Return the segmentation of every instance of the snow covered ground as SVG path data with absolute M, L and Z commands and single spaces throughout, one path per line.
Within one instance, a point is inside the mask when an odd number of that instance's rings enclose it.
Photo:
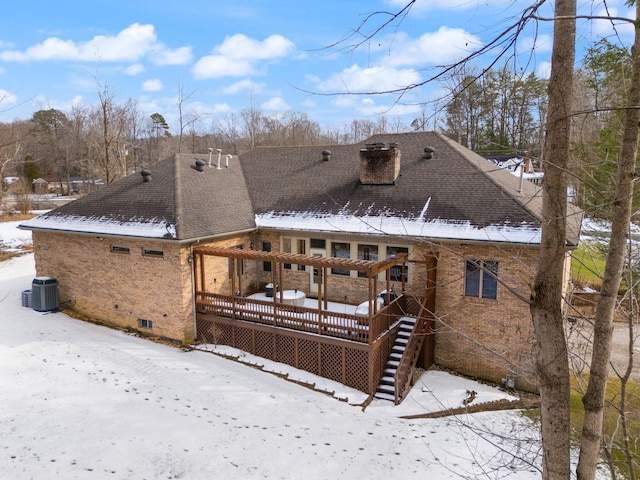
M 225 350 L 243 362 L 262 365 L 267 370 L 283 373 L 334 395 L 318 392 L 248 365 L 206 352 L 185 351 L 70 318 L 62 313 L 40 313 L 21 305 L 21 291 L 29 289 L 35 272 L 32 253 L 0 263 L 0 470 L 2 478 L 19 479 L 317 479 L 386 478 L 390 479 L 503 478 L 522 479 L 539 478 L 536 458 L 539 446 L 537 428 L 517 412 L 503 411 L 434 419 L 405 419 L 401 416 L 461 406 L 467 390 L 476 390 L 478 403 L 507 397 L 500 390 L 438 371 L 425 372 L 404 403 L 397 407 L 386 401 L 374 400 L 365 410 L 352 404 L 362 402 L 364 394 L 323 379 L 235 351 Z M 30 239 L 30 232 L 17 231 L 14 223 L 0 223 L 0 243 L 16 249 Z

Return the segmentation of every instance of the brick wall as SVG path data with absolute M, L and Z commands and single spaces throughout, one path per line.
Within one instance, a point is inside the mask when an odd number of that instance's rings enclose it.
M 139 330 L 151 334 L 187 342 L 193 339 L 193 317 L 190 249 L 176 244 L 135 239 L 105 237 L 100 241 L 97 236 L 33 231 L 37 275 L 54 277 L 60 282 L 60 302 L 67 302 L 80 313 L 108 324 Z M 424 293 L 426 272 L 423 261 L 427 255 L 437 255 L 437 276 L 436 313 L 438 324 L 435 357 L 436 363 L 468 375 L 499 382 L 508 374 L 515 375 L 517 388 L 535 391 L 534 366 L 535 342 L 528 304 L 518 298 L 503 285 L 498 285 L 497 301 L 464 296 L 465 258 L 499 261 L 499 279 L 521 296 L 528 299 L 537 259 L 537 249 L 526 247 L 447 246 L 418 243 L 410 249 L 411 266 L 407 293 L 421 298 Z M 330 275 L 327 296 L 329 300 L 357 304 L 367 299 L 368 291 L 367 279 Z M 207 256 L 205 260 L 205 290 L 229 294 L 231 290 L 227 258 Z M 242 294 L 263 290 L 265 284 L 272 281 L 272 272 L 264 272 L 263 261 L 245 261 L 242 279 Z M 280 232 L 262 231 L 257 235 L 228 238 L 211 244 L 216 246 L 233 247 L 239 245 L 261 249 L 261 242 L 271 242 L 272 251 L 280 251 Z M 295 265 L 291 270 L 285 270 L 284 289 L 298 288 L 309 294 L 309 271 L 296 271 Z M 162 259 L 142 255 L 143 248 L 163 251 Z M 139 319 L 153 321 L 153 329 L 139 328 Z M 129 248 L 129 253 L 113 253 L 111 246 Z M 385 281 L 378 281 L 377 290 L 386 288 Z M 393 287 L 400 292 L 400 283 L 394 282 Z
M 230 274 L 229 259 L 225 257 L 220 257 L 208 255 L 204 257 L 205 275 L 204 273 L 205 286 L 204 291 L 227 295 L 232 295 L 232 280 Z M 243 260 L 242 275 L 236 268 L 235 290 L 241 289 L 243 294 L 255 284 L 256 272 L 255 261 Z M 204 244 L 198 246 L 212 246 L 222 248 L 236 248 L 242 246 L 243 249 L 249 249 L 251 242 L 248 235 L 241 235 L 227 238 Z M 200 271 L 198 266 L 198 275 L 200 275 Z M 200 289 L 200 283 L 198 285 Z
M 526 247 L 505 247 L 449 246 L 438 248 L 436 310 L 438 331 L 436 341 L 435 360 L 437 364 L 464 374 L 489 380 L 499 383 L 508 374 L 515 375 L 517 388 L 525 390 L 536 390 L 534 367 L 536 344 L 528 303 L 520 299 L 505 286 L 498 283 L 497 300 L 464 297 L 465 259 L 486 260 L 495 260 L 499 262 L 498 278 L 524 299 L 528 299 L 537 261 L 537 249 Z
M 144 333 L 189 343 L 193 338 L 193 304 L 191 286 L 191 265 L 188 260 L 189 249 L 176 244 L 145 240 L 49 232 L 33 231 L 37 275 L 48 276 L 58 279 L 60 287 L 60 300 L 81 314 L 109 325 L 138 330 Z M 143 248 L 164 252 L 162 258 L 142 255 Z M 110 250 L 112 246 L 129 248 L 129 253 L 115 253 Z M 139 328 L 139 319 L 152 321 L 152 328 Z
M 436 343 L 435 360 L 438 365 L 472 376 L 500 383 L 506 375 L 514 375 L 519 389 L 536 391 L 536 384 L 534 372 L 535 350 L 535 338 L 528 304 L 517 297 L 510 289 L 526 299 L 529 297 L 538 255 L 537 248 L 528 247 L 436 245 L 426 242 L 419 242 L 409 249 L 410 267 L 406 293 L 420 299 L 424 296 L 426 282 L 425 257 L 435 254 L 437 258 L 436 315 L 439 319 Z M 499 262 L 499 279 L 510 288 L 498 284 L 497 300 L 464 297 L 465 262 L 467 258 L 478 260 L 494 260 Z M 357 304 L 367 299 L 368 284 L 366 279 L 329 275 L 327 298 L 333 301 Z M 309 272 L 296 272 L 295 267 L 291 270 L 285 270 L 285 288 L 297 288 L 309 293 Z M 279 251 L 281 232 L 262 231 L 256 241 L 271 242 L 273 251 Z M 258 277 L 262 282 L 271 281 L 271 273 L 259 273 Z M 343 240 L 366 243 L 366 239 L 351 237 Z M 398 282 L 392 282 L 394 289 L 399 292 L 402 285 Z M 377 290 L 385 289 L 385 282 L 378 281 Z

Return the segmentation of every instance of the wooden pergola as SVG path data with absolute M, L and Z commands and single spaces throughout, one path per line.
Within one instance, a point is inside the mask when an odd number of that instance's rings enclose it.
M 279 290 L 281 296 L 284 289 L 284 264 L 291 264 L 309 266 L 318 269 L 319 280 L 318 285 L 318 308 L 322 309 L 322 301 L 326 310 L 328 301 L 322 292 L 327 292 L 329 275 L 326 270 L 334 269 L 352 270 L 365 273 L 368 281 L 369 316 L 376 313 L 377 305 L 374 300 L 378 289 L 378 275 L 384 272 L 386 276 L 385 287 L 388 296 L 391 290 L 391 282 L 390 269 L 400 264 L 402 268 L 401 283 L 401 292 L 405 293 L 405 274 L 407 254 L 400 253 L 380 261 L 356 260 L 331 257 L 317 257 L 298 254 L 206 246 L 199 246 L 194 248 L 194 268 L 196 279 L 196 288 L 204 292 L 206 284 L 204 257 L 209 256 L 224 257 L 232 259 L 230 276 L 232 281 L 231 292 L 243 291 L 242 280 L 242 275 L 236 275 L 236 271 L 241 271 L 238 261 L 249 260 L 271 262 L 277 268 L 272 268 L 272 284 L 281 286 Z M 274 288 L 274 301 L 277 300 Z

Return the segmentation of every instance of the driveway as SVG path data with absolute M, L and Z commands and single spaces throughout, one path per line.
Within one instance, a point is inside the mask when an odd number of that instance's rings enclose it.
M 566 331 L 572 369 L 578 373 L 587 373 L 590 360 L 593 334 L 593 329 L 589 320 L 578 319 L 572 324 L 568 324 Z M 629 326 L 621 322 L 614 322 L 614 328 L 610 372 L 611 376 L 623 375 L 627 368 L 630 348 Z M 640 352 L 640 326 L 637 322 L 633 326 L 633 352 Z M 640 359 L 634 361 L 631 378 L 640 382 Z

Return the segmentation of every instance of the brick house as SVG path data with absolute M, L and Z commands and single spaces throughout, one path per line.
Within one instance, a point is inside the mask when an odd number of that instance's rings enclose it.
M 535 342 L 527 302 L 536 267 L 540 237 L 541 191 L 442 135 L 432 132 L 378 135 L 356 145 L 288 147 L 260 147 L 236 157 L 207 154 L 177 154 L 138 173 L 22 224 L 33 232 L 37 275 L 58 278 L 61 301 L 80 313 L 98 321 L 187 344 L 226 344 L 324 376 L 371 393 L 391 382 L 391 399 L 402 400 L 414 366 L 434 364 L 497 383 L 508 377 L 518 389 L 536 390 L 533 368 Z M 566 262 L 567 282 L 571 250 L 578 245 L 581 215 L 570 207 Z

